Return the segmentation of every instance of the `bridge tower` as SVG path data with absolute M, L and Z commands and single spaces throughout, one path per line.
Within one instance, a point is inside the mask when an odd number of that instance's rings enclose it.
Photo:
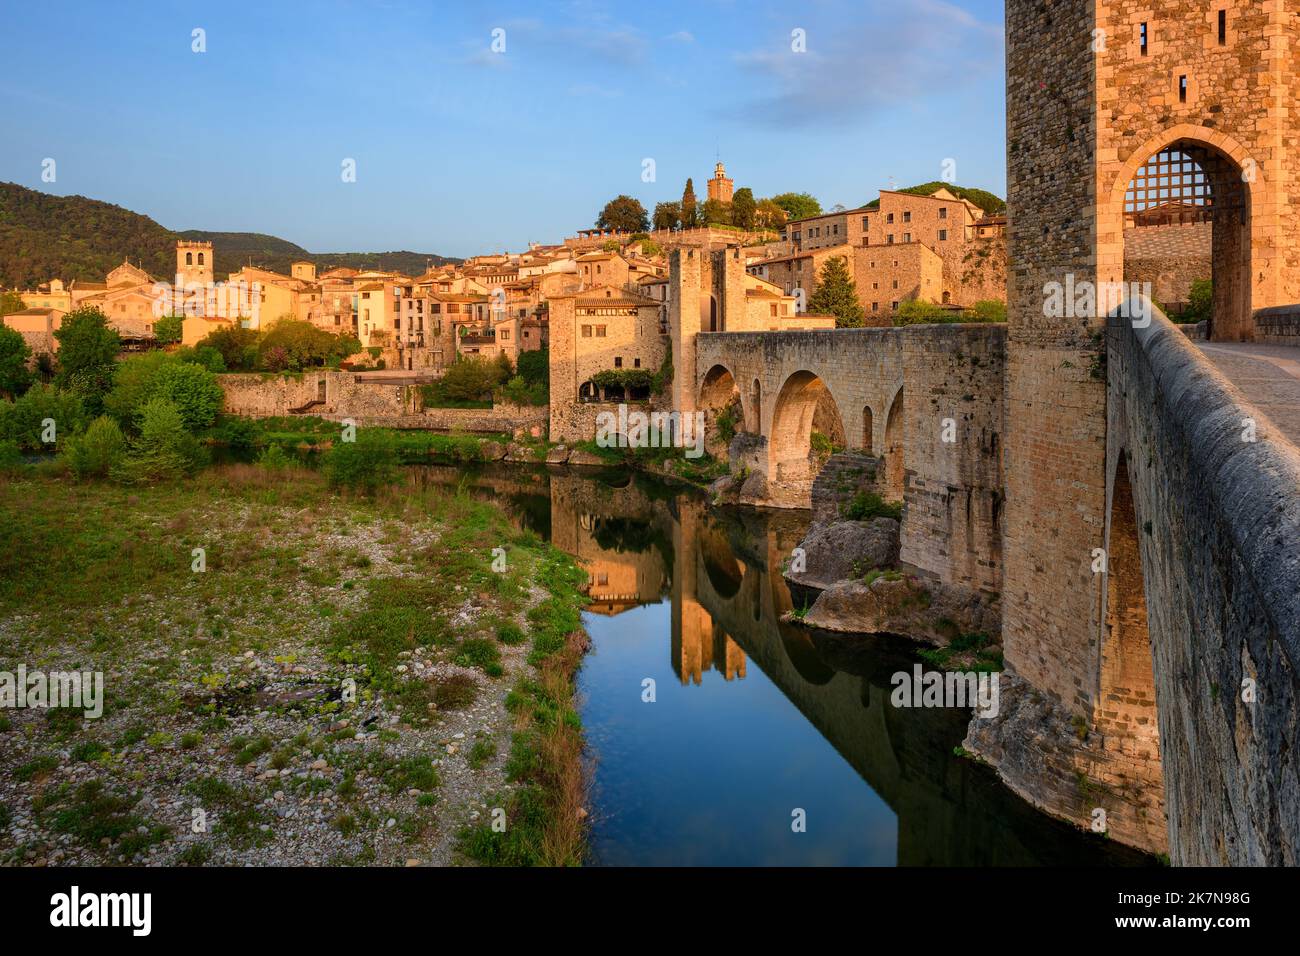
M 1117 672 L 1130 684 L 1144 672 L 1129 646 L 1123 663 L 1108 642 L 1118 633 L 1147 640 L 1142 589 L 1107 588 L 1107 575 L 1093 570 L 1105 537 L 1107 507 L 1106 428 L 1105 284 L 1125 280 L 1124 235 L 1139 213 L 1175 204 L 1211 227 L 1215 292 L 1210 337 L 1222 341 L 1250 341 L 1256 309 L 1300 301 L 1300 245 L 1284 239 L 1300 233 L 1300 207 L 1288 202 L 1300 170 L 1298 89 L 1291 75 L 1300 29 L 1285 0 L 1008 0 L 1006 7 L 1009 254 L 1005 548 L 1004 647 L 1009 673 L 1042 696 L 1066 726 L 1079 728 L 1074 766 L 1090 781 L 1114 792 L 1148 791 L 1148 796 L 1111 807 L 1110 830 L 1123 839 L 1159 851 L 1166 840 L 1158 742 L 1124 731 L 1125 706 L 1105 682 Z M 1026 710 L 1005 707 L 1000 740 L 983 748 L 1011 786 L 1035 802 L 1087 826 L 1088 800 L 1076 794 L 1047 793 L 1033 775 L 1043 756 L 1026 751 L 1041 744 L 1044 733 L 1014 723 Z M 1049 290 L 1089 288 L 1101 307 L 1051 308 Z M 1127 607 L 1106 609 L 1128 593 Z

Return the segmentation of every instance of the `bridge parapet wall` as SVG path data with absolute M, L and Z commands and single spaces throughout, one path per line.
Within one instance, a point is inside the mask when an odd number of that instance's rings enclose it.
M 1176 864 L 1295 865 L 1300 862 L 1300 777 L 1294 737 L 1300 713 L 1300 453 L 1158 312 L 1148 329 L 1135 329 L 1127 319 L 1112 319 L 1108 326 L 1107 496 L 1112 553 L 1117 468 L 1126 461 L 1134 506 L 1150 641 L 1171 852 Z M 1090 685 L 1095 692 L 1100 683 L 1101 653 Z

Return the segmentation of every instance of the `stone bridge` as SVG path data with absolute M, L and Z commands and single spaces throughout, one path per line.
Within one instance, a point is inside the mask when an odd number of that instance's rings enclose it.
M 872 461 L 864 486 L 906 506 L 901 559 L 948 582 L 991 591 L 1001 588 L 1002 433 L 1003 429 L 1006 327 L 998 324 L 954 324 L 880 329 L 701 333 L 696 339 L 696 406 L 715 418 L 724 407 L 739 405 L 741 413 L 737 429 L 754 436 L 732 466 L 750 469 L 742 500 L 755 505 L 808 508 L 816 475 L 827 460 L 812 449 L 814 433 Z

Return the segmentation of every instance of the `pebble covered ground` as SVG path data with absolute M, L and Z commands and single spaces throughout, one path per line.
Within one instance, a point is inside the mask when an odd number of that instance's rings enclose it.
M 0 604 L 0 670 L 102 670 L 105 684 L 104 715 L 94 720 L 68 709 L 0 709 L 0 862 L 12 865 L 443 865 L 469 862 L 456 849 L 458 832 L 490 820 L 512 791 L 505 772 L 513 721 L 506 697 L 519 679 L 529 677 L 526 611 L 547 594 L 522 580 L 495 588 L 453 566 L 468 555 L 465 534 L 451 541 L 447 516 L 402 513 L 334 498 L 306 505 L 244 494 L 231 501 L 198 488 L 176 503 L 156 493 L 90 492 L 63 507 L 79 509 L 74 537 L 51 547 L 83 547 L 106 535 L 105 555 L 84 561 L 87 580 L 130 561 L 161 566 L 145 587 L 110 588 L 111 602 L 79 602 L 55 595 Z M 395 630 L 411 632 L 383 666 L 352 649 L 352 631 L 360 648 Z M 12 486 L 0 490 L 0 518 L 25 494 Z M 496 528 L 486 527 L 477 541 L 487 565 Z M 188 569 L 193 545 L 204 547 L 206 571 Z

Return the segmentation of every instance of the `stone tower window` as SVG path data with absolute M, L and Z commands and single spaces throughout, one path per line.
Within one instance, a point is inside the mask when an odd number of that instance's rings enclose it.
M 204 265 L 204 254 L 200 252 L 197 259 L 198 265 Z
M 186 265 L 193 265 L 193 254 L 187 251 L 186 256 Z
M 1179 101 L 1186 104 L 1188 95 L 1188 78 L 1185 74 L 1179 77 Z
M 1227 12 L 1225 8 L 1218 11 L 1218 42 L 1220 46 L 1227 46 Z
M 1148 55 L 1149 49 L 1149 35 L 1148 24 L 1144 22 L 1140 24 L 1139 32 L 1140 52 L 1142 56 Z

